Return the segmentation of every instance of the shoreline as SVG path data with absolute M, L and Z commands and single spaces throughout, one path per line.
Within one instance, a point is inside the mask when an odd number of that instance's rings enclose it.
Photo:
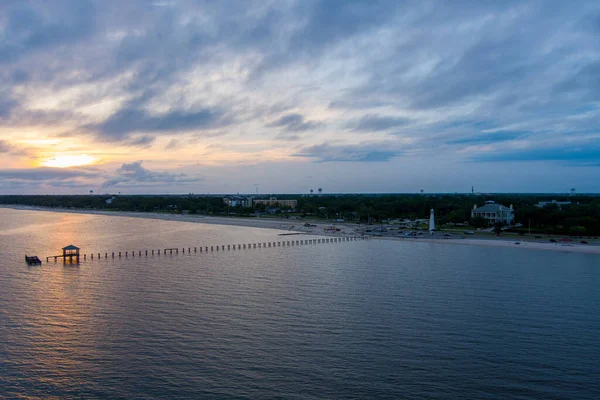
M 503 238 L 494 239 L 488 238 L 450 239 L 441 239 L 425 238 L 421 239 L 387 238 L 379 238 L 377 239 L 388 240 L 414 241 L 419 242 L 441 244 L 461 245 L 482 246 L 494 247 L 515 248 L 534 250 L 554 251 L 591 254 L 600 255 L 600 246 L 596 245 L 572 244 L 553 243 L 547 242 L 520 240 L 511 240 Z
M 40 211 L 79 214 L 151 219 L 179 222 L 185 222 L 267 229 L 286 230 L 291 233 L 331 237 L 339 237 L 343 236 L 360 237 L 365 236 L 372 240 L 378 240 L 411 241 L 425 243 L 503 247 L 566 252 L 573 252 L 600 255 L 600 246 L 592 244 L 540 242 L 526 238 L 511 239 L 490 237 L 486 238 L 451 238 L 429 237 L 407 238 L 388 236 L 373 236 L 359 232 L 357 227 L 353 224 L 335 223 L 335 227 L 340 231 L 325 231 L 325 228 L 331 227 L 333 223 L 309 222 L 314 227 L 304 227 L 304 220 L 292 220 L 250 217 L 248 218 L 193 215 L 165 214 L 148 212 L 109 211 L 70 209 L 57 209 L 41 207 L 10 205 L 0 205 L 0 208 L 5 208 L 26 211 Z

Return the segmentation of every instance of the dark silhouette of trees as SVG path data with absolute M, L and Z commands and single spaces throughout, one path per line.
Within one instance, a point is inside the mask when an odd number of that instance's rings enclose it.
M 365 195 L 322 195 L 318 196 L 298 195 L 277 195 L 278 200 L 296 199 L 298 203 L 295 211 L 281 206 L 283 214 L 315 218 L 342 219 L 348 222 L 379 223 L 392 219 L 407 219 L 428 218 L 430 209 L 435 209 L 436 225 L 468 223 L 475 228 L 488 227 L 487 221 L 477 218 L 471 219 L 470 214 L 475 204 L 482 206 L 487 199 L 506 206 L 513 204 L 515 211 L 515 222 L 522 224 L 522 227 L 510 227 L 509 230 L 537 233 L 562 234 L 596 236 L 600 235 L 600 196 L 550 196 L 546 195 L 508 194 L 489 196 L 454 195 L 367 194 Z M 63 196 L 47 195 L 8 195 L 0 196 L 0 204 L 85 209 L 144 212 L 179 213 L 186 211 L 193 214 L 250 216 L 257 212 L 265 212 L 267 207 L 260 205 L 256 207 L 228 207 L 220 196 L 178 195 L 115 195 L 94 195 L 67 195 Z M 539 201 L 554 200 L 561 201 L 570 201 L 571 205 L 550 204 L 543 208 L 535 206 Z

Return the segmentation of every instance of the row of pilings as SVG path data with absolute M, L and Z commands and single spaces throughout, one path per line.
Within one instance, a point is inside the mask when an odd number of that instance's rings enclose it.
M 366 235 L 361 237 L 341 237 L 314 239 L 264 242 L 241 244 L 216 245 L 191 247 L 155 249 L 150 249 L 131 251 L 110 252 L 83 254 L 83 260 L 126 258 L 144 257 L 158 255 L 169 255 L 182 253 L 204 253 L 250 249 L 266 248 L 285 247 L 309 245 L 332 243 L 347 242 L 367 239 Z

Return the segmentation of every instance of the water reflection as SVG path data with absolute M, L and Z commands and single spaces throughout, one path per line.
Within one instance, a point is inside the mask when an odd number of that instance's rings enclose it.
M 0 238 L 0 248 L 8 253 L 0 265 L 0 397 L 89 398 L 292 398 L 301 393 L 306 398 L 484 398 L 493 392 L 497 398 L 568 398 L 575 392 L 578 398 L 589 398 L 600 368 L 597 335 L 600 325 L 597 256 L 553 253 L 508 249 L 382 241 L 226 251 L 86 261 L 78 265 L 49 262 L 38 268 L 25 268 L 22 257 L 26 249 L 36 249 L 39 255 L 53 254 L 72 242 L 87 253 L 262 242 L 279 241 L 279 231 L 111 217 L 68 215 L 53 229 L 29 230 Z M 36 223 L 48 217 L 18 215 L 19 226 Z

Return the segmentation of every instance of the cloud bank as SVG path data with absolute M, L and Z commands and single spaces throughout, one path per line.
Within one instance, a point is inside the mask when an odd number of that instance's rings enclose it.
M 308 174 L 316 163 L 324 175 L 339 179 L 335 164 L 370 165 L 374 172 L 393 179 L 400 164 L 409 162 L 417 179 L 428 180 L 431 165 L 453 183 L 469 187 L 465 180 L 490 183 L 469 170 L 476 163 L 478 170 L 493 172 L 500 161 L 506 164 L 543 162 L 566 186 L 571 167 L 595 168 L 600 157 L 600 83 L 600 3 L 582 0 L 575 6 L 559 1 L 474 1 L 317 0 L 276 2 L 227 0 L 216 2 L 181 0 L 164 2 L 132 1 L 52 0 L 45 2 L 5 1 L 0 6 L 0 153 L 16 156 L 15 149 L 29 148 L 46 153 L 68 147 L 80 151 L 96 150 L 121 167 L 113 178 L 96 177 L 98 186 L 152 185 L 158 190 L 172 183 L 196 183 L 192 170 L 175 174 L 151 172 L 136 160 L 183 165 L 202 163 L 220 166 L 213 179 L 227 181 L 230 163 L 243 167 L 258 162 L 290 162 L 300 174 Z M 1 167 L 19 174 L 27 165 L 6 161 Z M 265 171 L 259 180 L 272 181 L 274 189 L 286 183 Z M 573 184 L 600 191 L 599 185 L 582 180 Z M 465 167 L 468 176 L 456 177 L 449 172 Z M 41 171 L 50 184 L 61 179 Z M 524 175 L 521 184 L 532 178 Z

